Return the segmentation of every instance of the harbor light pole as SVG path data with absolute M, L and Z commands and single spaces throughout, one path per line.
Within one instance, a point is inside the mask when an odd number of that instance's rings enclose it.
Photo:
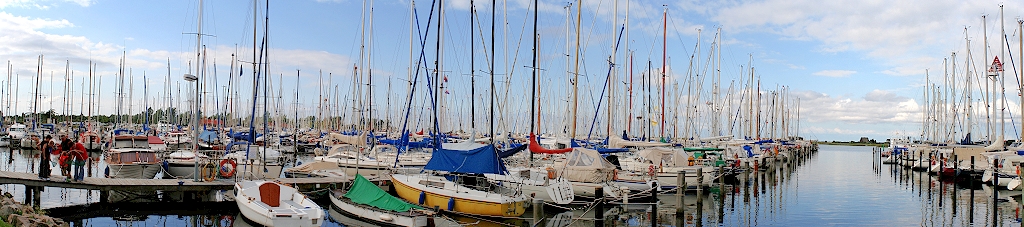
M 193 111 L 195 116 L 195 120 L 192 128 L 194 137 L 192 141 L 193 145 L 194 172 L 194 181 L 197 182 L 201 181 L 199 174 L 199 159 L 198 146 L 199 134 L 198 130 L 200 117 L 199 108 L 199 84 L 198 79 L 196 76 L 189 74 L 184 74 L 184 79 L 189 82 L 195 82 L 195 95 L 193 100 L 194 104 L 194 108 Z

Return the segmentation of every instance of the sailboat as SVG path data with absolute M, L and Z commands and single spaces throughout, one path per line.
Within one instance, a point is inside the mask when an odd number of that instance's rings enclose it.
M 365 178 L 361 175 L 356 175 L 351 187 L 346 191 L 338 189 L 333 191 L 330 197 L 332 204 L 339 209 L 342 213 L 381 226 L 407 226 L 411 227 L 428 226 L 431 222 L 433 212 L 418 206 L 409 203 L 393 196 Z
M 476 174 L 505 174 L 506 170 L 503 162 L 497 156 L 496 148 L 489 144 L 467 143 L 446 143 L 433 151 L 431 160 L 423 169 L 439 172 L 436 174 L 427 173 L 419 174 L 393 174 L 391 178 L 396 192 L 403 199 L 428 207 L 440 207 L 446 211 L 476 215 L 499 217 L 517 217 L 523 214 L 528 203 L 527 198 L 514 190 L 497 185 L 489 185 L 485 179 L 478 179 Z M 499 188 L 499 190 L 488 190 L 488 188 Z M 456 181 L 449 180 L 450 177 Z

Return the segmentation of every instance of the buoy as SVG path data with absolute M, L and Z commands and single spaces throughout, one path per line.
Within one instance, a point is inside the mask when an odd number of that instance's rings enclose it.
M 229 158 L 230 159 L 225 159 L 220 162 L 219 174 L 224 178 L 229 178 L 233 176 L 235 174 L 237 165 L 235 161 L 234 160 Z
M 448 209 L 449 211 L 453 211 L 454 210 L 455 202 L 454 197 L 450 197 L 449 201 L 448 202 Z
M 423 205 L 425 201 L 426 197 L 425 192 L 421 191 L 419 196 L 418 203 L 418 204 Z
M 391 222 L 393 219 L 390 215 L 382 214 L 378 217 L 383 221 L 387 222 Z

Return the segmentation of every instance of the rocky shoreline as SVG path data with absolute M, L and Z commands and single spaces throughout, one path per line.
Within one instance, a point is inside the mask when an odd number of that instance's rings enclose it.
M 48 216 L 41 211 L 36 209 L 32 206 L 23 204 L 13 199 L 13 195 L 5 191 L 1 197 L 0 195 L 0 218 L 2 218 L 4 222 L 16 227 L 35 227 L 39 226 L 48 227 L 69 227 L 68 223 L 59 218 L 55 218 Z

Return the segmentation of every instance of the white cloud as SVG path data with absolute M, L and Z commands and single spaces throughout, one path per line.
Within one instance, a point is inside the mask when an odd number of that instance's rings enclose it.
M 846 97 L 833 97 L 829 95 L 813 91 L 795 91 L 791 94 L 800 99 L 802 119 L 810 122 L 840 122 L 853 125 L 870 125 L 921 122 L 921 108 L 917 101 L 906 97 L 902 97 L 885 91 L 876 90 L 866 95 L 864 99 L 853 99 Z
M 813 73 L 813 75 L 829 77 L 846 77 L 848 76 L 856 73 L 856 71 L 846 70 L 822 70 L 824 71 L 820 71 Z
M 958 62 L 965 58 L 965 37 L 971 39 L 975 59 L 981 59 L 981 15 L 988 15 L 988 28 L 990 49 L 998 50 L 998 29 L 999 3 L 986 1 L 926 0 L 893 1 L 870 0 L 866 1 L 850 0 L 828 1 L 802 0 L 755 0 L 747 1 L 700 3 L 681 3 L 699 9 L 706 9 L 708 5 L 718 5 L 717 10 L 708 13 L 712 20 L 721 23 L 728 31 L 744 33 L 764 33 L 775 34 L 786 40 L 803 40 L 811 42 L 815 51 L 827 53 L 848 52 L 866 56 L 866 60 L 877 61 L 880 66 L 890 68 L 879 73 L 889 75 L 903 76 L 924 74 L 924 69 L 941 69 L 942 57 L 948 57 L 951 52 L 960 52 Z M 1021 15 L 1022 2 L 1005 2 L 1008 32 L 1012 32 L 1013 15 Z M 1015 40 L 1010 40 L 1011 45 L 1016 45 Z
M 83 7 L 87 7 L 92 6 L 93 0 L 0 0 L 0 9 L 11 7 L 30 8 L 47 9 L 54 5 L 65 2 L 70 2 L 78 5 Z

